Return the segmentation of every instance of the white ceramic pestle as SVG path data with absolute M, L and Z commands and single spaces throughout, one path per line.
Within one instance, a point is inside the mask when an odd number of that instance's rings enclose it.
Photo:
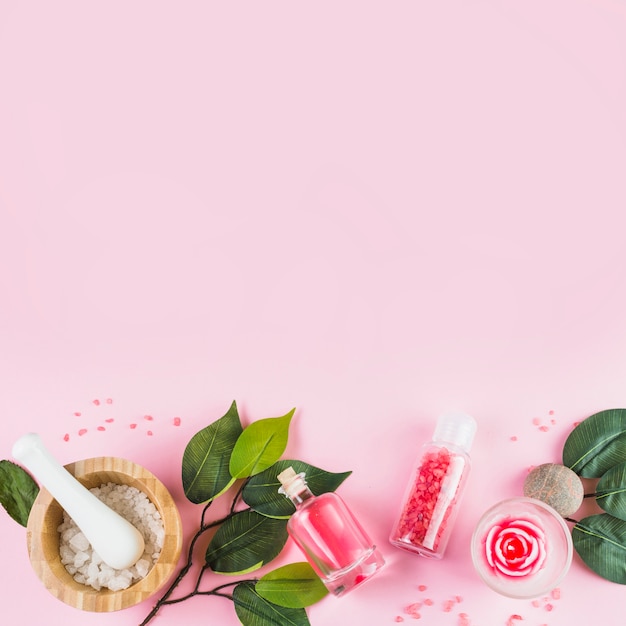
M 93 549 L 107 565 L 115 569 L 123 569 L 133 566 L 144 552 L 144 539 L 140 532 L 129 522 L 101 501 L 59 464 L 45 447 L 39 435 L 30 432 L 17 440 L 12 449 L 12 456 L 32 473 L 35 478 L 45 487 L 74 521 L 89 541 Z

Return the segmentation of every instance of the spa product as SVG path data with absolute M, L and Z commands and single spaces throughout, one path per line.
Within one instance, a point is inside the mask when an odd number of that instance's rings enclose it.
M 302 551 L 315 571 L 320 577 L 330 592 L 338 596 L 342 595 L 369 578 L 384 565 L 384 560 L 365 532 L 339 496 L 333 492 L 325 493 L 315 496 L 307 486 L 304 473 L 296 474 L 293 468 L 289 467 L 277 476 L 282 486 L 278 491 L 291 500 L 296 510 L 289 520 L 287 528 L 290 535 Z
M 140 532 L 129 522 L 110 508 L 76 480 L 70 473 L 57 462 L 45 447 L 39 435 L 31 433 L 20 438 L 13 446 L 12 454 L 51 494 L 76 523 L 102 560 L 114 569 L 124 569 L 133 565 L 140 559 L 144 551 L 144 539 Z
M 572 557 L 572 539 L 563 518 L 553 509 L 541 501 L 530 498 L 513 498 L 499 503 L 487 511 L 481 518 L 473 534 L 471 548 L 473 564 L 481 577 L 493 590 L 510 597 L 533 598 L 545 594 L 556 588 L 569 568 Z
M 469 453 L 477 427 L 475 420 L 470 416 L 462 413 L 447 413 L 439 417 L 431 443 L 425 444 L 406 490 L 400 515 L 390 535 L 390 542 L 395 546 L 428 557 L 441 558 L 445 551 L 458 510 L 460 501 L 470 468 Z

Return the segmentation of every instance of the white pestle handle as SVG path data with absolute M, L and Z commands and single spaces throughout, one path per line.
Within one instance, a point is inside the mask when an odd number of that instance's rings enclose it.
M 51 494 L 74 521 L 89 541 L 94 550 L 106 564 L 115 569 L 124 569 L 135 564 L 144 552 L 144 539 L 140 532 L 129 522 L 101 501 L 59 464 L 45 447 L 39 435 L 30 432 L 15 442 L 12 451 L 13 457 L 29 470 L 33 475 Z

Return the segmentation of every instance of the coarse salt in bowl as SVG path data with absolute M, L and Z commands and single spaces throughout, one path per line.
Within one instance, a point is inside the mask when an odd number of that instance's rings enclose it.
M 69 544 L 82 555 L 81 536 L 64 515 L 64 511 L 46 489 L 42 488 L 35 501 L 29 517 L 27 531 L 27 545 L 32 566 L 38 576 L 53 595 L 67 604 L 83 610 L 98 612 L 116 611 L 139 603 L 155 594 L 167 581 L 175 571 L 182 548 L 182 525 L 178 510 L 166 487 L 148 470 L 130 461 L 114 457 L 99 457 L 65 465 L 66 469 L 87 488 L 96 490 L 101 498 L 112 502 L 121 498 L 134 498 L 137 503 L 134 514 L 146 515 L 145 524 L 136 519 L 134 523 L 141 526 L 148 539 L 147 544 L 150 554 L 145 554 L 130 572 L 123 572 L 122 576 L 112 577 L 102 585 L 91 586 L 87 568 L 83 568 L 85 583 L 81 582 L 81 571 L 74 575 L 67 570 Z
M 558 586 L 568 571 L 572 561 L 573 547 L 571 536 L 565 521 L 553 508 L 534 498 L 519 497 L 502 501 L 485 512 L 479 521 L 472 537 L 471 546 L 472 561 L 477 572 L 488 586 L 502 595 L 515 598 L 536 598 L 549 592 Z

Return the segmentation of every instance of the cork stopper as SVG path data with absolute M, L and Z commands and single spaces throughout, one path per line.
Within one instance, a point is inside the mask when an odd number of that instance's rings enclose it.
M 306 484 L 304 480 L 305 473 L 297 474 L 291 466 L 290 466 L 283 471 L 277 477 L 282 486 L 279 490 L 279 492 L 288 497 L 292 497 L 296 496 L 306 488 Z

